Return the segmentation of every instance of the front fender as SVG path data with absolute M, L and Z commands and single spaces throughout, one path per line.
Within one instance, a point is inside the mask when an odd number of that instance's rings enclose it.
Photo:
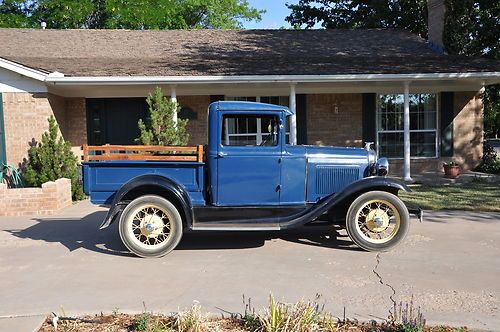
M 335 206 L 350 199 L 354 196 L 358 196 L 365 192 L 377 190 L 382 191 L 387 191 L 396 194 L 400 189 L 411 193 L 411 189 L 405 184 L 395 179 L 391 178 L 376 176 L 364 178 L 350 184 L 341 191 L 326 197 L 322 199 L 305 212 L 280 221 L 280 229 L 285 229 L 295 227 L 309 222 L 315 219 Z
M 160 191 L 168 192 L 169 194 L 173 196 L 182 209 L 181 214 L 184 213 L 186 223 L 191 224 L 193 213 L 191 200 L 189 195 L 183 186 L 169 178 L 163 176 L 151 174 L 137 176 L 125 183 L 115 194 L 109 210 L 105 218 L 100 227 L 101 230 L 109 226 L 121 213 L 127 204 L 122 202 L 125 196 L 129 193 L 141 187 L 156 188 Z M 148 192 L 148 194 L 156 194 L 153 190 L 152 192 Z
M 407 192 L 411 192 L 411 189 L 404 183 L 398 180 L 392 178 L 377 176 L 372 176 L 357 181 L 350 184 L 341 191 L 334 195 L 336 198 L 333 205 L 346 199 L 356 194 L 358 195 L 364 192 L 378 190 L 383 191 L 387 191 L 392 193 L 397 194 L 398 191 L 402 190 Z

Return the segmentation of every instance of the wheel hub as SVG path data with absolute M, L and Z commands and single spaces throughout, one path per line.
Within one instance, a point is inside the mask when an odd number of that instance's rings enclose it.
M 379 208 L 375 208 L 377 209 L 372 209 L 368 214 L 366 218 L 366 225 L 368 229 L 372 232 L 379 233 L 384 231 L 389 225 L 389 217 L 385 211 Z
M 140 226 L 141 234 L 149 238 L 154 238 L 158 236 L 163 233 L 164 222 L 163 221 L 161 217 L 155 214 L 146 214 L 142 221 Z

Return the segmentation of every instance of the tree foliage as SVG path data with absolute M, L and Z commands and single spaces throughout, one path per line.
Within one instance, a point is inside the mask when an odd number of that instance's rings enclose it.
M 31 27 L 38 28 L 41 22 L 46 22 L 48 28 L 58 29 L 73 28 L 115 29 L 175 29 L 198 28 L 214 28 L 229 29 L 242 27 L 242 21 L 260 20 L 263 11 L 250 7 L 247 0 L 37 0 L 4 0 L 0 5 L 0 27 Z
M 58 137 L 59 128 L 53 116 L 48 119 L 49 125 L 49 130 L 42 135 L 41 141 L 38 145 L 31 147 L 28 153 L 28 163 L 24 175 L 26 181 L 29 186 L 39 187 L 44 183 L 50 181 L 54 181 L 60 178 L 67 178 L 71 180 L 72 194 L 73 200 L 83 199 L 85 197 L 82 186 L 78 181 L 78 173 L 77 158 L 71 150 L 70 143 L 64 140 L 63 137 Z
M 189 135 L 186 130 L 188 119 L 177 119 L 177 124 L 174 120 L 174 115 L 179 112 L 180 108 L 178 103 L 166 98 L 163 94 L 161 89 L 157 87 L 152 94 L 149 95 L 146 101 L 149 107 L 146 121 L 139 119 L 138 126 L 140 131 L 140 135 L 136 140 L 137 143 L 145 145 L 169 145 L 182 146 L 187 145 L 189 139 Z
M 285 18 L 292 26 L 303 26 L 307 28 L 312 28 L 318 24 L 327 29 L 338 28 L 393 28 L 395 27 L 411 31 L 423 37 L 427 37 L 427 0 L 375 0 L 371 1 L 353 0 L 300 0 L 298 4 L 287 4 L 287 7 L 291 10 L 291 14 Z
M 500 18 L 500 2 L 496 0 L 446 0 L 447 12 L 443 39 L 444 39 L 445 48 L 449 54 L 458 54 L 472 56 L 481 56 L 493 59 L 500 60 L 500 40 L 499 36 Z M 485 137 L 490 138 L 496 138 L 500 137 L 500 85 L 486 86 L 483 97 L 484 105 L 484 127 Z
M 424 38 L 427 38 L 427 0 L 375 0 L 371 1 L 351 0 L 300 0 L 298 4 L 287 4 L 292 13 L 285 19 L 294 26 L 309 28 L 319 25 L 325 28 L 395 28 L 408 30 Z M 443 39 L 445 49 L 447 53 L 495 59 L 500 59 L 500 40 L 499 36 L 500 16 L 500 0 L 445 0 L 447 9 Z M 500 85 L 486 87 L 484 95 L 485 108 L 484 125 L 486 137 L 500 137 Z

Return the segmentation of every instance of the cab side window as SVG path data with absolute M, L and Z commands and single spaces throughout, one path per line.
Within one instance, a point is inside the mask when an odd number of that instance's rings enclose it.
M 232 114 L 223 116 L 221 143 L 225 146 L 274 146 L 278 145 L 278 117 L 273 115 Z

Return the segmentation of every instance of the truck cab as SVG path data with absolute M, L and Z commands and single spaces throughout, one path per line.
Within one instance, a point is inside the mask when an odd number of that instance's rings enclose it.
M 302 146 L 289 144 L 288 124 L 291 113 L 287 108 L 273 105 L 245 102 L 219 102 L 211 105 L 209 111 L 209 123 L 208 168 L 211 180 L 210 193 L 211 201 L 215 206 L 268 205 L 289 205 L 315 203 L 325 196 L 338 192 L 350 183 L 370 175 L 370 162 L 374 161 L 375 155 L 374 151 L 354 148 Z
M 246 102 L 216 102 L 209 105 L 208 130 L 208 145 L 196 162 L 178 155 L 144 155 L 144 160 L 120 150 L 126 147 L 103 148 L 107 156 L 114 149 L 113 158 L 101 160 L 98 156 L 88 157 L 84 164 L 84 189 L 94 203 L 110 205 L 110 209 L 101 227 L 105 228 L 115 220 L 120 222 L 120 235 L 127 248 L 141 257 L 161 257 L 176 247 L 185 231 L 279 230 L 313 224 L 323 215 L 337 215 L 353 241 L 364 250 L 386 250 L 401 242 L 409 228 L 409 211 L 397 196 L 399 190 L 410 191 L 406 185 L 388 177 L 388 161 L 384 158 L 379 159 L 368 143 L 365 148 L 329 147 L 294 145 L 289 143 L 289 121 L 292 114 L 285 106 Z M 148 147 L 135 147 L 144 152 Z

